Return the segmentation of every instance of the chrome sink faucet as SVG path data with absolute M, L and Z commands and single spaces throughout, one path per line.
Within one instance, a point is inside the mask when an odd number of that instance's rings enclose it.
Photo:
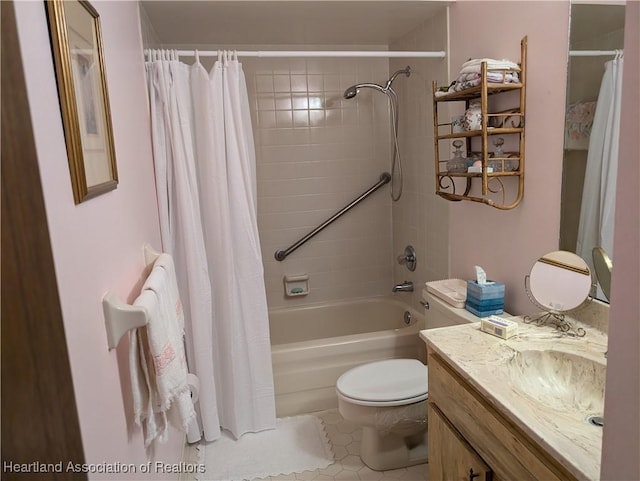
M 392 289 L 392 292 L 413 292 L 414 290 L 414 286 L 412 281 L 404 281 L 403 283 L 395 285 Z

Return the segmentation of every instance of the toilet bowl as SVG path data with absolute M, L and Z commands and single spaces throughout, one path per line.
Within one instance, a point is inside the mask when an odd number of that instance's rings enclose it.
M 428 370 L 424 364 L 414 359 L 389 359 L 365 364 L 353 368 L 341 375 L 337 382 L 338 409 L 344 419 L 362 427 L 362 437 L 360 455 L 362 460 L 369 468 L 379 471 L 401 468 L 423 463 L 427 461 L 427 451 L 426 438 L 427 424 Z

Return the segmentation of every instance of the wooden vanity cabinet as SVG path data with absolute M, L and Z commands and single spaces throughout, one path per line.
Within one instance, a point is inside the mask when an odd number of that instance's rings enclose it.
M 556 481 L 577 480 L 567 469 L 540 447 L 522 430 L 502 414 L 471 385 L 465 380 L 440 356 L 428 348 L 429 382 L 428 418 L 429 426 L 428 437 L 429 479 L 441 481 L 477 481 L 481 480 L 504 481 Z
M 439 447 L 429 452 L 429 480 L 454 481 L 464 480 L 487 481 L 494 480 L 491 470 L 467 442 L 461 436 L 433 403 L 428 403 L 428 412 L 429 427 L 428 432 L 428 445 Z

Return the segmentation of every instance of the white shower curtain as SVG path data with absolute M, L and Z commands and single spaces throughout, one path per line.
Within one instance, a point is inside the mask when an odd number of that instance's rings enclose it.
M 256 215 L 255 156 L 245 79 L 240 62 L 224 53 L 208 74 L 198 59 L 191 67 L 181 63 L 173 52 L 150 52 L 151 59 L 146 65 L 150 97 L 154 159 L 163 249 L 174 256 L 181 295 L 185 304 L 187 353 L 190 370 L 198 376 L 201 384 L 199 405 L 204 438 L 209 442 L 220 437 L 220 427 L 229 431 L 237 438 L 247 432 L 275 428 L 275 406 L 267 307 Z
M 588 263 L 593 273 L 592 248 L 598 246 L 602 247 L 612 259 L 613 257 L 613 242 L 617 170 L 618 162 L 619 132 L 622 80 L 623 66 L 623 57 L 606 62 L 590 136 L 581 208 L 576 252 Z

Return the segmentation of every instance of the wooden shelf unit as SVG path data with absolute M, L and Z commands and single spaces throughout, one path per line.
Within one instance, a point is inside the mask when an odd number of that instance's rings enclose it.
M 495 83 L 487 81 L 487 62 L 481 62 L 481 84 L 461 91 L 437 95 L 439 88 L 434 80 L 433 85 L 434 138 L 436 183 L 436 193 L 447 200 L 455 201 L 466 200 L 483 203 L 502 210 L 514 209 L 524 196 L 525 145 L 526 64 L 527 36 L 521 40 L 521 51 L 519 83 Z M 450 119 L 443 123 L 439 119 L 438 106 L 448 102 L 464 102 L 467 110 L 471 101 L 479 99 L 482 119 L 482 128 L 478 130 L 459 132 L 452 132 Z M 447 159 L 442 159 L 441 141 L 461 139 L 466 142 L 467 155 L 477 154 L 482 162 L 482 173 L 450 172 L 446 170 Z M 516 136 L 518 147 L 517 151 L 505 153 L 505 157 L 489 157 L 489 138 L 501 135 Z M 519 92 L 519 99 L 517 107 L 502 112 L 489 112 L 489 97 L 513 91 Z M 503 125 L 510 118 L 519 118 L 518 127 L 489 127 L 490 119 L 502 117 Z M 471 190 L 475 179 L 480 179 L 481 187 L 481 195 L 472 195 Z M 500 163 L 501 171 L 489 172 L 487 168 L 490 161 Z M 463 193 L 456 192 L 456 179 L 465 178 Z M 510 171 L 505 170 L 506 162 L 517 162 L 517 169 Z M 472 141 L 477 138 L 480 140 L 480 150 L 473 152 Z M 507 185 L 510 192 L 515 191 L 514 198 L 507 202 Z M 501 193 L 502 199 L 495 200 Z M 443 132 L 449 126 L 449 132 Z M 503 178 L 508 182 L 506 187 Z

